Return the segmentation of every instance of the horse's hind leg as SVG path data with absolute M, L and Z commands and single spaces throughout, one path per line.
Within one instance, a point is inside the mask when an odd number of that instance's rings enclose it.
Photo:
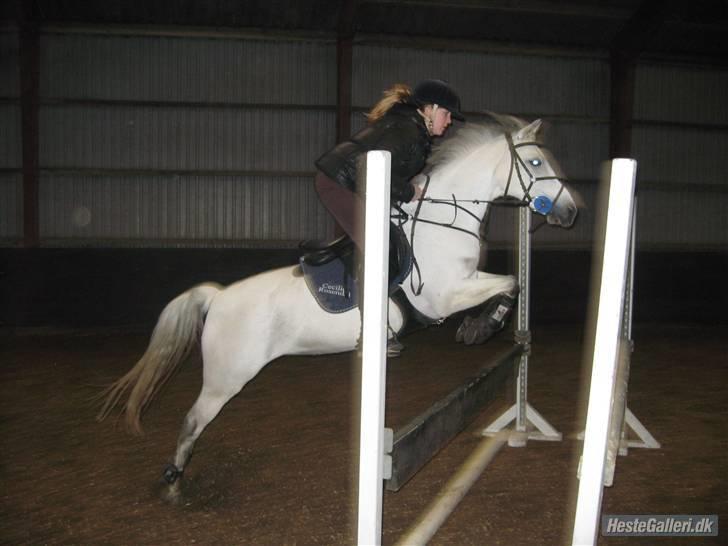
M 185 417 L 178 439 L 174 462 L 165 466 L 163 473 L 163 479 L 167 486 L 163 493 L 164 499 L 177 503 L 180 499 L 180 479 L 189 460 L 195 443 L 208 424 L 213 420 L 222 408 L 243 386 L 236 388 L 230 388 L 223 391 L 203 387 L 198 399 Z

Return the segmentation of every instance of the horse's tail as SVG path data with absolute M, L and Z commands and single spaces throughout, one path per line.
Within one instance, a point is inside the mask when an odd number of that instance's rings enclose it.
M 104 401 L 97 417 L 98 422 L 105 419 L 131 388 L 123 409 L 128 429 L 133 433 L 142 434 L 141 419 L 142 414 L 159 390 L 171 376 L 180 363 L 188 356 L 201 334 L 205 316 L 213 298 L 222 287 L 214 284 L 204 284 L 195 287 L 178 296 L 164 308 L 153 331 L 149 345 L 145 353 L 130 371 L 108 387 L 100 396 Z

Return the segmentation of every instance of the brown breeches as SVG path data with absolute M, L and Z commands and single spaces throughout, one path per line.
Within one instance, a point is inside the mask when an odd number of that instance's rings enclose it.
M 315 188 L 322 203 L 345 233 L 349 235 L 360 251 L 364 249 L 363 216 L 364 207 L 362 200 L 356 193 L 349 190 L 319 171 L 315 178 Z

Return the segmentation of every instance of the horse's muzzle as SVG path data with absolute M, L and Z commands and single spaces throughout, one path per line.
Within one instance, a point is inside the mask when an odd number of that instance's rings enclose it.
M 556 207 L 547 217 L 547 222 L 551 225 L 557 225 L 564 228 L 568 228 L 573 225 L 578 213 L 578 208 L 570 203 L 562 207 Z

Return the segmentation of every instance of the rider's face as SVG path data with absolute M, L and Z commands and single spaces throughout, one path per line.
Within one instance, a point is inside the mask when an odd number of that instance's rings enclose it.
M 425 114 L 429 116 L 432 121 L 432 125 L 430 131 L 433 136 L 442 136 L 452 122 L 451 114 L 450 111 L 443 107 L 433 108 L 432 106 L 428 105 L 425 110 Z

